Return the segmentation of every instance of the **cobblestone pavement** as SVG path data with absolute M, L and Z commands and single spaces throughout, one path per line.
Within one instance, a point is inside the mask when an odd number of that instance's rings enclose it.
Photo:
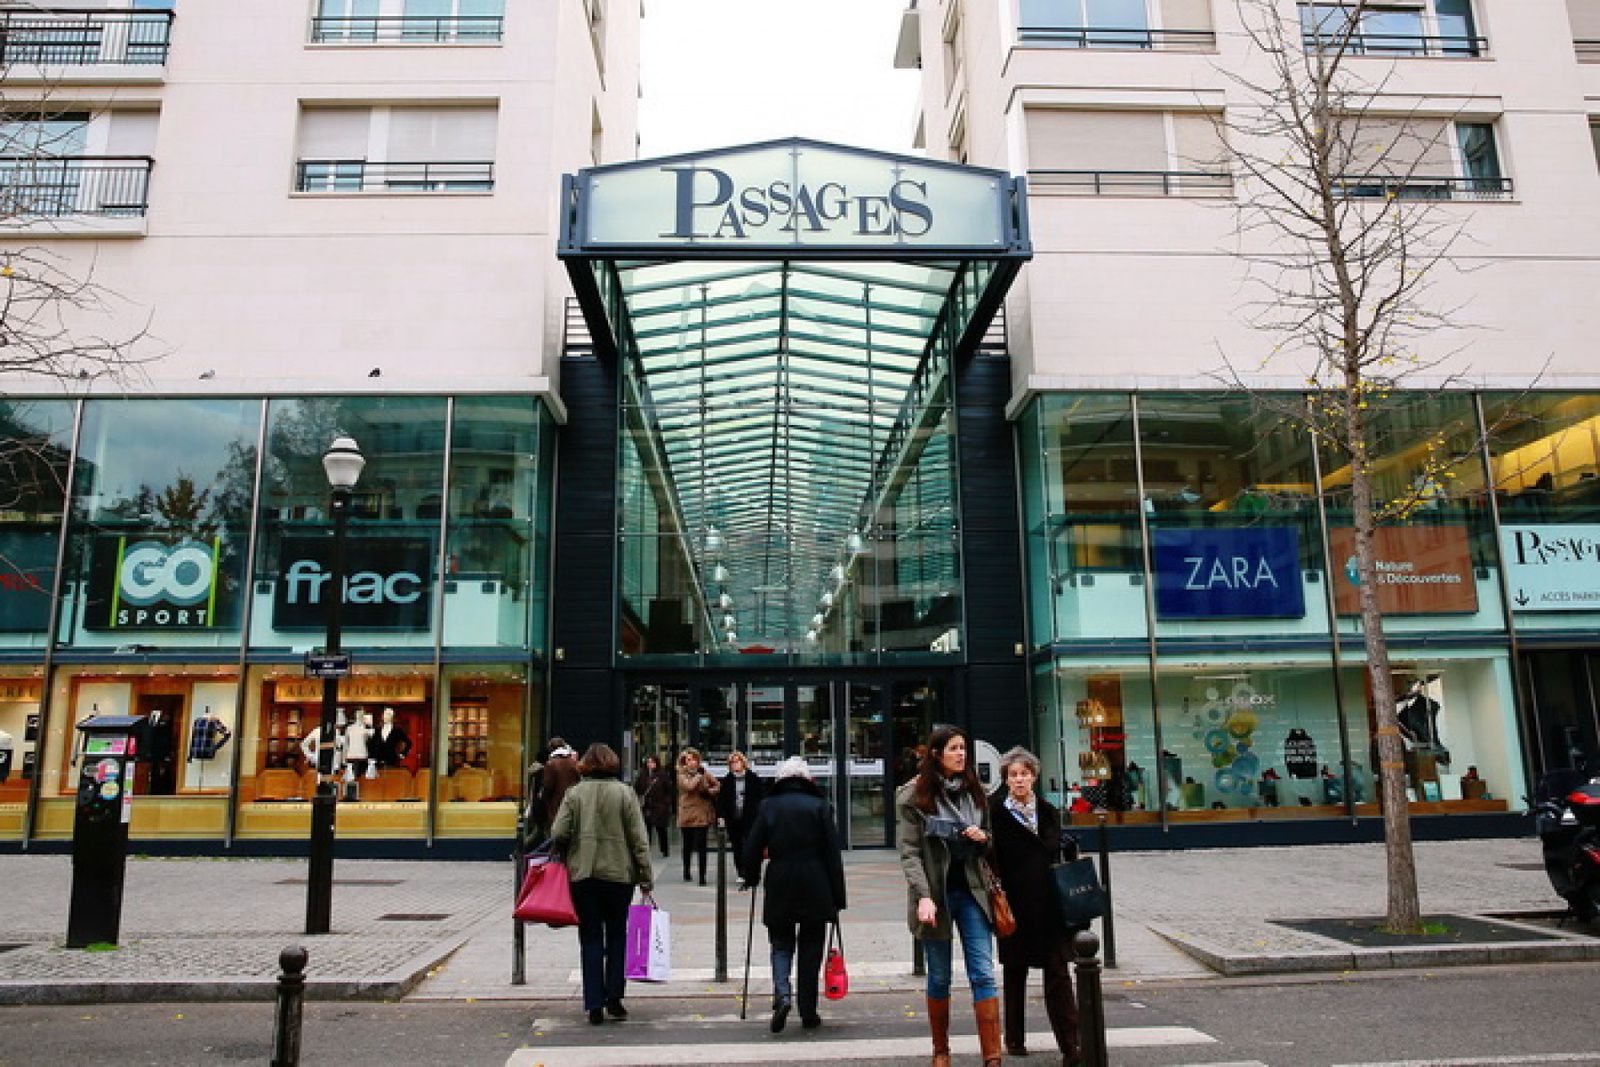
M 0 865 L 7 901 L 0 923 L 0 952 L 0 1000 L 88 998 L 137 997 L 267 996 L 282 947 L 301 942 L 310 950 L 312 994 L 462 999 L 572 997 L 578 989 L 576 937 L 572 931 L 526 926 L 526 983 L 512 986 L 511 874 L 508 863 L 338 860 L 331 935 L 303 937 L 305 860 L 131 858 L 127 873 L 121 949 L 102 953 L 62 950 L 71 872 L 66 856 L 4 856 Z M 1236 974 L 1309 969 L 1297 960 L 1350 947 L 1272 923 L 1273 919 L 1382 914 L 1386 892 L 1381 844 L 1113 854 L 1117 967 L 1106 976 L 1113 982 L 1206 978 L 1230 967 L 1217 961 L 1244 959 Z M 729 885 L 725 900 L 727 981 L 717 981 L 715 856 L 709 886 L 685 883 L 677 854 L 656 861 L 657 902 L 672 914 L 674 979 L 657 987 L 633 982 L 629 995 L 734 997 L 743 982 L 746 938 L 751 938 L 751 996 L 767 992 L 765 930 L 750 922 L 752 898 Z M 1542 871 L 1537 841 L 1530 839 L 1419 843 L 1416 848 L 1424 909 L 1430 913 L 1485 914 L 1552 910 L 1559 905 Z M 904 885 L 892 852 L 848 853 L 850 900 L 845 927 L 853 987 L 915 990 Z M 1559 944 L 1598 945 L 1597 940 L 1565 932 Z

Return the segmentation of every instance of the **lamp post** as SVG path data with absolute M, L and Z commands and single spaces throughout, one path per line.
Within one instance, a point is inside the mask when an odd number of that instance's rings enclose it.
M 323 677 L 323 692 L 317 751 L 317 787 L 312 801 L 306 924 L 306 934 L 328 933 L 331 925 L 333 857 L 337 783 L 333 775 L 337 740 L 335 735 L 339 680 L 336 675 Z M 336 437 L 321 460 L 330 486 L 333 533 L 327 592 L 325 655 L 335 655 L 341 651 L 341 623 L 345 578 L 344 554 L 350 498 L 366 462 L 355 441 L 346 435 Z

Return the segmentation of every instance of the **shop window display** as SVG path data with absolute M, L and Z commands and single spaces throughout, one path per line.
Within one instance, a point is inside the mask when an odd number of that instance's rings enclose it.
M 72 409 L 68 402 L 0 400 L 0 512 L 0 648 L 38 648 L 45 640 L 55 576 L 55 559 L 71 443 Z
M 40 723 L 39 704 L 43 689 L 42 678 L 30 675 L 0 675 L 0 840 L 21 836 L 30 786 L 37 770 L 37 751 Z
M 1120 670 L 1064 664 L 1040 679 L 1047 697 L 1037 712 L 1044 769 L 1040 789 L 1076 821 L 1089 822 L 1100 812 L 1110 813 L 1117 822 L 1153 822 L 1158 819 L 1160 792 L 1147 668 L 1130 666 Z
M 522 667 L 473 667 L 449 668 L 446 681 L 447 703 L 439 757 L 443 775 L 440 780 L 436 832 L 443 836 L 494 836 L 513 832 L 518 809 L 526 787 L 527 767 L 523 757 L 526 688 L 525 671 Z

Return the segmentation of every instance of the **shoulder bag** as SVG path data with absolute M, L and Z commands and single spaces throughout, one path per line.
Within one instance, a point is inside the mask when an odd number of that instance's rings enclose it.
M 987 886 L 993 920 L 994 931 L 999 938 L 1011 937 L 1016 932 L 1017 923 L 1001 883 L 986 860 L 980 859 L 979 863 Z

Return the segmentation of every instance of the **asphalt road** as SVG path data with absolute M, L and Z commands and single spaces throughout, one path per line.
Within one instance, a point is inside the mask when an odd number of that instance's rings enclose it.
M 1600 965 L 1548 965 L 1427 972 L 1393 972 L 1303 981 L 1209 981 L 1109 987 L 1107 1000 L 1113 1063 L 1121 1067 L 1175 1067 L 1182 1064 L 1284 1067 L 1419 1064 L 1600 1064 Z M 823 1029 L 804 1033 L 795 1018 L 783 1035 L 770 1035 L 760 1004 L 741 1023 L 735 994 L 722 999 L 633 998 L 630 1020 L 591 1027 L 574 1004 L 469 1001 L 313 1002 L 306 1009 L 302 1064 L 347 1067 L 662 1064 L 873 1063 L 889 1067 L 927 1063 L 921 1002 L 901 994 L 858 994 L 826 1007 Z M 272 1005 L 248 1004 L 0 1007 L 0 1065 L 184 1065 L 267 1064 L 270 1052 Z M 1043 1011 L 1035 1004 L 1029 1021 L 1035 1055 L 1019 1064 L 1050 1064 Z M 958 1007 L 953 1030 L 971 1040 L 970 1014 Z M 956 1063 L 977 1062 L 958 1045 Z

